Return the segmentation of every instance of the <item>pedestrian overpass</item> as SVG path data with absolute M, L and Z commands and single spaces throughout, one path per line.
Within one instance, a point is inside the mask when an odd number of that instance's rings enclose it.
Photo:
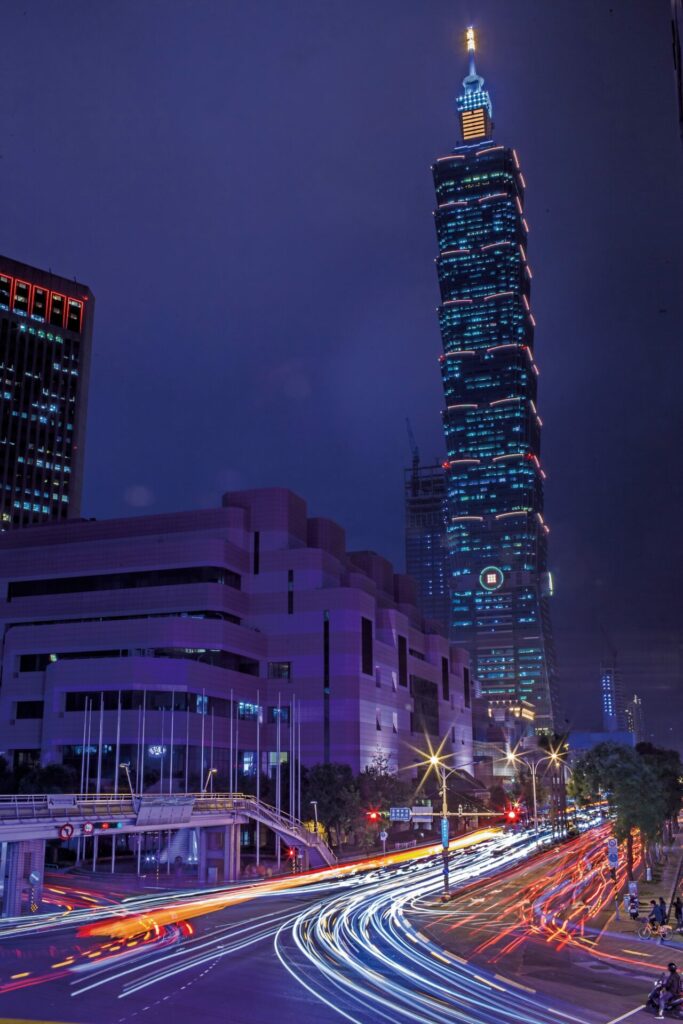
M 47 840 L 70 842 L 89 839 L 96 844 L 100 836 L 137 835 L 138 867 L 143 834 L 148 833 L 172 833 L 182 829 L 197 829 L 199 882 L 223 882 L 236 880 L 240 874 L 240 826 L 252 822 L 271 831 L 283 842 L 299 851 L 303 867 L 333 865 L 337 859 L 322 838 L 308 829 L 297 819 L 273 808 L 249 794 L 203 793 L 170 795 L 154 794 L 132 795 L 52 794 L 0 795 L 0 880 L 2 884 L 2 916 L 14 916 L 20 913 L 22 892 L 29 888 L 35 900 L 39 901 Z

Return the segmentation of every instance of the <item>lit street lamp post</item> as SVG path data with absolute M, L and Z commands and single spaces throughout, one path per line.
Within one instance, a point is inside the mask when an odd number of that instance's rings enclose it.
M 209 768 L 202 792 L 206 793 L 208 787 L 210 782 L 210 788 L 212 794 L 213 792 L 213 780 L 214 776 L 217 772 L 217 768 Z
M 313 807 L 314 813 L 315 829 L 316 837 L 318 834 L 318 800 L 311 800 L 310 803 Z
M 119 764 L 119 768 L 124 770 L 126 774 L 127 779 L 132 799 L 135 796 L 132 784 L 130 773 L 130 762 Z
M 529 769 L 531 773 L 532 783 L 533 805 L 534 835 L 538 834 L 537 786 L 537 776 L 538 766 L 544 762 L 550 762 L 553 766 L 564 765 L 562 758 L 555 751 L 545 756 L 538 758 L 533 755 L 533 752 L 529 752 L 525 755 L 512 751 L 505 756 L 510 764 L 524 763 Z

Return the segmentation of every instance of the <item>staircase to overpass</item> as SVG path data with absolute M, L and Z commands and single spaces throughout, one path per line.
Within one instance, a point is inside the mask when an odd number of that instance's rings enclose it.
M 240 877 L 239 826 L 253 821 L 272 831 L 284 844 L 298 849 L 304 866 L 333 866 L 337 858 L 322 838 L 305 827 L 301 821 L 247 794 L 218 793 L 170 794 L 128 795 L 52 794 L 0 795 L 0 883 L 2 887 L 2 915 L 9 916 L 20 912 L 22 892 L 30 886 L 33 896 L 39 899 L 46 843 L 50 839 L 71 842 L 106 835 L 142 835 L 146 833 L 173 832 L 182 829 L 196 829 L 199 840 L 199 881 L 230 881 Z M 38 873 L 41 882 L 34 881 Z M 105 832 L 102 824 L 110 826 Z

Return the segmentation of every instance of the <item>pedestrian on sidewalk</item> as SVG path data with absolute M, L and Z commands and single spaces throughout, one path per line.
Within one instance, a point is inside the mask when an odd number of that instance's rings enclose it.
M 664 899 L 660 895 L 658 903 L 661 913 L 662 918 L 661 923 L 664 924 L 668 923 L 669 915 L 666 903 Z
M 683 932 L 683 902 L 678 894 L 672 904 L 676 923 L 676 930 L 679 932 Z

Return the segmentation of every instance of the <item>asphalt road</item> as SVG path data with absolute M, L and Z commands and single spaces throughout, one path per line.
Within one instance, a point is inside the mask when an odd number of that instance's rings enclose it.
M 0 1012 L 2 1019 L 112 1024 L 145 1019 L 146 1024 L 324 1024 L 345 1019 L 360 1024 L 415 1022 L 422 1024 L 557 1024 L 558 1020 L 603 1024 L 632 1009 L 648 984 L 617 963 L 595 955 L 590 910 L 605 891 L 598 878 L 574 880 L 569 865 L 581 862 L 587 847 L 605 844 L 601 833 L 593 833 L 526 867 L 533 838 L 492 832 L 478 837 L 477 846 L 451 851 L 451 879 L 454 887 L 472 887 L 446 911 L 435 901 L 441 884 L 441 858 L 407 854 L 392 867 L 353 873 L 352 869 L 196 895 L 181 892 L 132 899 L 115 911 L 93 907 L 85 892 L 69 914 L 11 921 L 0 926 Z M 571 926 L 582 932 L 547 941 L 562 930 L 555 911 L 569 907 L 564 878 L 583 894 Z M 522 889 L 527 895 L 527 918 L 521 921 L 514 916 Z

